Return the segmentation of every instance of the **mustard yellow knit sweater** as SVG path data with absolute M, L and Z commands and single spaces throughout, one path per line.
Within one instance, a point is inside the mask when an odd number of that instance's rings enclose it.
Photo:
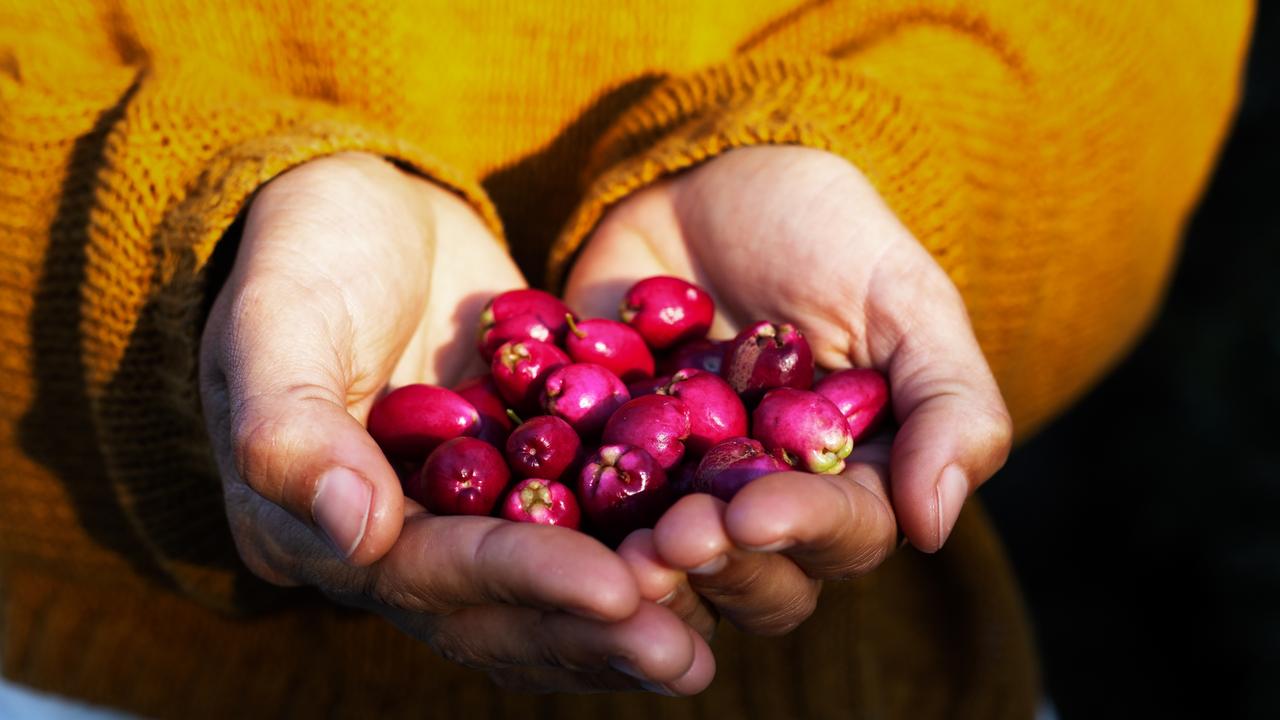
M 533 713 L 642 718 L 657 708 L 670 717 L 926 717 L 950 707 L 958 717 L 1024 716 L 1036 695 L 1033 653 L 1010 575 L 980 513 L 966 513 L 948 550 L 933 559 L 905 552 L 871 577 L 830 590 L 818 615 L 788 639 L 752 640 L 728 632 L 716 643 L 721 679 L 699 699 L 526 698 L 493 692 L 474 673 L 447 665 L 374 619 L 334 609 L 306 593 L 271 593 L 240 570 L 228 533 L 194 390 L 196 343 L 218 248 L 234 242 L 234 221 L 256 188 L 289 167 L 342 150 L 365 150 L 393 158 L 462 193 L 505 237 L 530 277 L 554 283 L 605 208 L 647 183 L 740 145 L 796 143 L 832 150 L 856 164 L 958 283 L 1022 436 L 1062 409 L 1122 354 L 1154 312 L 1176 254 L 1177 240 L 1230 119 L 1252 12 L 1248 2 L 1042 0 L 629 0 L 384 0 L 0 0 L 0 665 L 7 676 L 41 687 L 162 716 L 399 715 L 493 716 Z

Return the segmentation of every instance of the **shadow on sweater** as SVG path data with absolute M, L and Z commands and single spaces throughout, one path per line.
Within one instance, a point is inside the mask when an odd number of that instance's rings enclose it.
M 19 425 L 19 442 L 26 454 L 44 465 L 61 480 L 83 528 L 96 543 L 128 560 L 138 573 L 161 581 L 166 577 L 146 551 L 108 479 L 86 384 L 80 295 L 67 293 L 67 288 L 84 288 L 92 204 L 85 199 L 91 194 L 96 170 L 100 167 L 111 128 L 120 121 L 139 84 L 135 81 L 116 104 L 102 113 L 90 132 L 76 141 L 50 233 L 49 245 L 31 316 L 30 329 L 36 390 L 34 403 Z
M 547 145 L 513 164 L 493 172 L 483 180 L 482 185 L 497 207 L 517 264 L 534 285 L 540 285 L 545 277 L 546 261 L 552 244 L 585 193 L 587 180 L 573 170 L 586 167 L 590 153 L 600 138 L 622 114 L 658 85 L 664 78 L 657 75 L 645 75 L 629 81 L 600 96 Z

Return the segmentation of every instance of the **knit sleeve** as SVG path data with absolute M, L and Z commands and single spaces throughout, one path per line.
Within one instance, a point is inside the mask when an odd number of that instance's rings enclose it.
M 295 97 L 197 59 L 151 63 L 126 48 L 113 54 L 54 37 L 17 37 L 0 33 L 0 331 L 4 339 L 2 378 L 6 440 L 49 469 L 55 478 L 6 466 L 1 544 L 9 555 L 55 558 L 72 568 L 83 545 L 106 549 L 210 605 L 233 607 L 238 566 L 224 514 L 219 483 L 200 414 L 195 365 L 214 249 L 235 241 L 229 230 L 257 188 L 292 166 L 345 150 L 380 154 L 458 191 L 499 232 L 496 214 L 478 187 L 457 176 L 418 147 L 383 130 L 375 120 L 325 102 Z M 62 503 L 75 507 L 76 517 L 60 517 Z
M 1078 395 L 1131 344 L 1153 313 L 1175 255 L 1180 228 L 1204 182 L 1238 98 L 1238 78 L 1250 25 L 1251 5 L 1243 0 L 1207 5 L 1190 0 L 1168 3 L 1027 2 L 1003 0 L 957 3 L 923 0 L 871 3 L 838 0 L 805 4 L 741 40 L 736 56 L 700 72 L 668 77 L 617 121 L 596 146 L 584 182 L 584 199 L 552 249 L 548 282 L 559 286 L 574 254 L 609 208 L 640 188 L 736 147 L 764 144 L 798 144 L 835 152 L 858 167 L 960 287 L 984 350 L 1007 398 L 1019 433 L 1024 435 Z

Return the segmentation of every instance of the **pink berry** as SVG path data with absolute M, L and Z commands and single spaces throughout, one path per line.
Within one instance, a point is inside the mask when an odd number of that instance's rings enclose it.
M 884 376 L 874 369 L 847 369 L 830 374 L 817 382 L 813 389 L 834 403 L 846 419 L 852 439 L 855 443 L 876 430 L 887 414 L 889 388 Z
M 685 452 L 684 441 L 689 438 L 691 430 L 691 411 L 687 404 L 678 398 L 657 394 L 632 399 L 616 411 L 606 424 L 603 435 L 603 443 L 632 445 L 644 450 L 665 470 L 673 468 L 679 463 Z
M 566 351 L 575 362 L 592 363 L 602 366 L 628 383 L 651 377 L 654 373 L 655 361 L 643 338 L 634 329 L 620 322 L 601 318 L 595 318 L 579 321 L 570 321 L 570 330 L 565 340 Z
M 664 470 L 654 458 L 640 448 L 624 444 L 610 444 L 602 447 L 588 459 L 580 474 L 579 494 L 584 512 L 600 534 L 610 541 L 619 541 L 633 530 L 643 527 L 651 527 L 675 498 Z
M 519 412 L 531 414 L 539 408 L 538 402 L 547 374 L 557 368 L 570 362 L 569 357 L 558 348 L 547 343 L 530 340 L 504 343 L 496 352 L 492 361 L 492 374 L 502 398 Z
M 478 350 L 483 360 L 491 361 L 498 348 L 506 343 L 532 340 L 553 344 L 557 342 L 554 332 L 545 322 L 533 315 L 519 315 L 499 322 L 486 329 L 481 330 L 478 340 Z
M 628 290 L 620 309 L 620 318 L 635 329 L 650 347 L 660 350 L 698 338 L 704 337 L 710 328 L 715 315 L 715 306 L 710 296 L 697 286 L 675 277 L 657 276 L 639 281 Z
M 493 297 L 486 305 L 481 314 L 479 325 L 479 349 L 484 360 L 488 361 L 497 347 L 510 340 L 535 339 L 540 341 L 557 343 L 562 340 L 567 329 L 566 315 L 570 312 L 562 301 L 549 293 L 539 290 L 526 288 L 508 291 Z M 525 318 L 517 322 L 511 322 L 518 318 Z
M 582 450 L 580 439 L 568 423 L 557 417 L 545 415 L 534 417 L 522 424 L 512 432 L 505 445 L 506 457 L 512 470 L 520 477 L 553 480 L 559 479 L 580 457 Z
M 767 322 L 759 322 L 743 330 L 730 344 L 726 351 L 721 374 L 749 405 L 755 404 L 770 389 L 780 387 L 808 390 L 812 384 L 814 373 L 814 359 L 808 343 L 801 332 L 790 324 L 777 325 Z
M 853 442 L 843 415 L 833 403 L 817 393 L 789 388 L 779 388 L 767 392 L 752 416 L 753 436 L 770 452 L 780 454 L 788 463 L 817 474 L 836 474 L 844 470 L 844 460 L 852 450 Z
M 412 478 L 405 488 L 407 495 L 425 506 L 429 512 L 444 515 L 489 515 L 497 504 L 510 478 L 510 473 L 500 452 L 491 445 L 475 438 L 462 437 L 447 441 L 431 453 L 419 474 Z
M 719 341 L 702 338 L 680 345 L 659 360 L 657 367 L 659 374 L 672 374 L 681 369 L 691 368 L 719 374 L 722 368 L 724 355 L 729 343 L 728 341 Z
M 388 456 L 397 459 L 421 461 L 443 442 L 457 437 L 477 434 L 480 429 L 480 416 L 473 405 L 453 391 L 438 386 L 423 384 L 414 384 L 401 387 L 389 393 L 374 404 L 369 414 L 367 426 L 369 433 Z
M 766 451 L 760 442 L 746 437 L 738 437 L 726 440 L 712 447 L 701 460 L 693 476 L 691 491 L 706 492 L 727 502 L 743 487 L 753 480 L 764 475 L 792 470 L 791 466 Z
M 558 526 L 574 529 L 579 529 L 581 515 L 578 503 L 572 491 L 566 486 L 557 482 L 536 478 L 528 478 L 516 484 L 508 494 L 501 507 L 501 516 L 508 520 Z
M 688 451 L 694 455 L 702 455 L 714 445 L 730 438 L 747 435 L 748 429 L 748 419 L 745 406 L 727 382 L 717 375 L 694 369 L 683 369 L 673 375 L 669 384 L 658 392 L 683 400 L 690 411 L 690 435 L 685 444 Z
M 670 383 L 671 376 L 657 376 L 657 377 L 640 380 L 627 385 L 628 391 L 632 398 L 656 394 Z
M 597 438 L 611 415 L 631 398 L 627 388 L 618 377 L 604 367 L 589 363 L 572 363 L 558 368 L 547 375 L 542 396 L 542 405 L 547 412 L 568 422 L 582 438 Z
M 477 437 L 498 447 L 503 447 L 508 436 L 514 425 L 506 411 L 506 407 L 490 372 L 467 379 L 455 386 L 454 391 L 473 405 L 479 414 L 480 426 Z

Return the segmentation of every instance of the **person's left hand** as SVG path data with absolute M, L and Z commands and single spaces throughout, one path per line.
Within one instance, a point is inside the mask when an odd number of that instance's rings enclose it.
M 1002 466 L 1011 445 L 1011 422 L 997 385 L 973 334 L 962 297 L 943 270 L 891 212 L 861 172 L 831 153 L 798 147 L 770 146 L 733 150 L 694 169 L 640 191 L 611 209 L 581 251 L 565 287 L 568 304 L 585 315 L 614 317 L 624 290 L 641 277 L 663 274 L 687 278 L 709 290 L 718 306 L 714 336 L 726 337 L 752 321 L 792 322 L 805 332 L 820 367 L 873 367 L 887 374 L 899 430 L 892 441 L 872 441 L 855 449 L 843 474 L 833 476 L 786 472 L 763 477 L 748 485 L 728 504 L 699 493 L 681 499 L 661 518 L 652 532 L 640 531 L 619 550 L 631 563 L 644 597 L 682 604 L 676 611 L 705 633 L 710 614 L 678 589 L 688 585 L 743 630 L 763 634 L 785 634 L 813 612 L 822 579 L 858 576 L 878 566 L 896 548 L 898 528 L 916 548 L 930 553 L 942 547 L 968 494 Z

